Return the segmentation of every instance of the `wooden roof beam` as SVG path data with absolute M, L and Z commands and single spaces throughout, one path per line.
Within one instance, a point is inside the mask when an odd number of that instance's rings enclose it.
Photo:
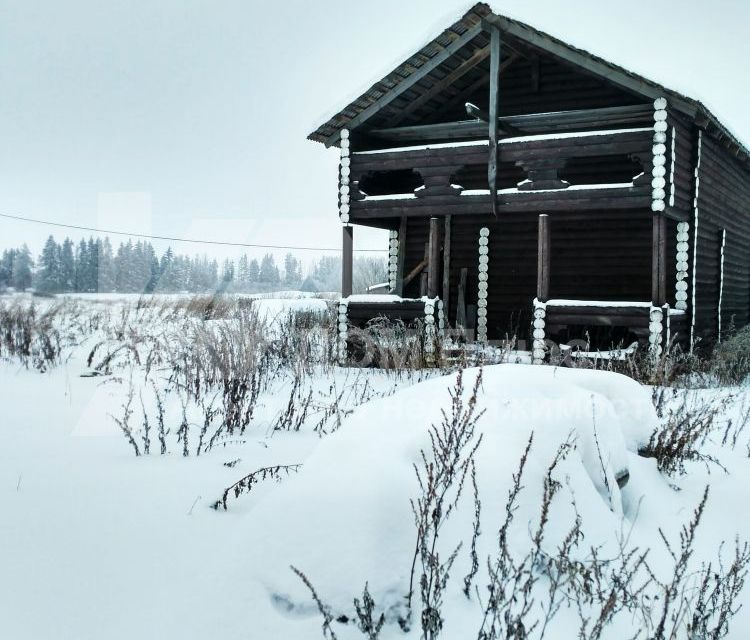
M 480 88 L 489 83 L 490 79 L 489 73 L 483 73 L 473 82 L 461 92 L 447 102 L 434 113 L 433 116 L 438 116 L 455 108 L 458 104 L 463 103 L 476 91 Z M 500 73 L 502 73 L 516 61 L 521 55 L 514 53 L 511 56 L 502 62 L 500 68 Z
M 573 48 L 554 38 L 500 15 L 490 14 L 482 19 L 482 24 L 487 31 L 493 26 L 500 29 L 503 33 L 518 39 L 590 73 L 597 75 L 631 92 L 654 99 L 668 93 L 670 103 L 689 116 L 694 117 L 697 110 L 695 106 L 678 95 L 625 70 L 614 66 L 595 56 Z
M 412 113 L 420 108 L 482 62 L 490 56 L 490 47 L 488 46 L 478 49 L 467 59 L 456 68 L 434 84 L 424 93 L 418 98 L 410 102 L 408 106 L 401 111 L 397 116 L 386 123 L 385 127 L 392 127 L 396 125 Z
M 482 109 L 471 103 L 466 103 L 465 107 L 468 115 L 488 124 L 490 120 L 490 114 Z M 498 131 L 507 136 L 514 135 L 522 135 L 522 132 L 518 129 L 509 124 L 499 122 L 498 127 Z M 497 120 L 501 120 L 499 116 Z
M 351 129 L 361 125 L 372 117 L 382 108 L 390 103 L 430 73 L 482 32 L 481 23 L 466 31 L 464 35 L 455 40 L 427 62 L 416 72 L 405 78 L 366 109 L 343 125 Z M 325 144 L 328 148 L 340 140 L 340 130 L 337 130 L 326 139 Z

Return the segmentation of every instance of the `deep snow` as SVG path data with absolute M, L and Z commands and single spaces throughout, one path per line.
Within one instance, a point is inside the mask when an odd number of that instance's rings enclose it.
M 374 370 L 355 371 L 339 368 L 311 380 L 321 394 L 334 382 L 342 389 L 367 382 L 378 393 L 397 394 L 365 403 L 345 418 L 339 431 L 321 438 L 311 430 L 312 419 L 297 433 L 269 431 L 289 395 L 284 382 L 266 397 L 248 436 L 199 457 L 182 458 L 178 451 L 136 458 L 108 414 L 118 414 L 125 386 L 112 377 L 83 378 L 85 345 L 61 366 L 44 375 L 3 362 L 0 369 L 0 637 L 17 639 L 220 638 L 321 638 L 320 618 L 305 588 L 289 568 L 292 563 L 308 575 L 324 599 L 337 610 L 349 612 L 367 580 L 377 604 L 395 611 L 404 594 L 414 542 L 414 524 L 408 500 L 417 494 L 413 465 L 428 446 L 427 430 L 448 404 L 454 376 L 434 377 L 418 384 Z M 558 471 L 566 489 L 555 505 L 550 543 L 566 532 L 572 517 L 572 496 L 583 519 L 587 544 L 615 548 L 618 535 L 627 534 L 632 545 L 652 549 L 654 570 L 667 573 L 669 561 L 657 534 L 660 527 L 673 542 L 710 482 L 712 494 L 701 526 L 694 564 L 715 559 L 721 541 L 750 536 L 750 522 L 741 507 L 750 499 L 750 465 L 743 448 L 707 447 L 729 471 L 693 463 L 687 476 L 668 480 L 635 452 L 657 422 L 648 390 L 617 374 L 517 365 L 486 367 L 478 406 L 486 411 L 478 425 L 483 437 L 477 460 L 482 514 L 481 561 L 493 552 L 511 477 L 531 430 L 535 437 L 512 541 L 519 549 L 528 543 L 528 531 L 538 516 L 541 481 L 552 454 L 573 432 L 579 446 Z M 267 482 L 230 503 L 227 513 L 209 508 L 225 488 L 251 470 L 267 465 L 301 463 L 302 469 L 279 484 Z M 479 605 L 461 595 L 458 579 L 447 593 L 445 638 L 476 636 Z M 452 543 L 470 538 L 473 505 L 465 499 L 443 536 Z M 745 608 L 733 623 L 731 638 L 743 638 L 750 616 Z M 750 397 L 743 389 L 726 412 L 736 419 Z M 621 492 L 613 482 L 614 474 L 627 467 L 631 479 Z M 575 615 L 563 612 L 560 625 L 575 636 Z M 457 578 L 465 574 L 468 556 L 460 554 L 453 572 Z M 361 637 L 352 626 L 337 625 L 339 638 Z M 384 630 L 382 639 L 407 637 L 391 623 Z M 687 392 L 699 398 L 727 391 Z M 594 426 L 603 463 L 595 449 Z M 468 370 L 467 388 L 476 371 Z M 420 637 L 416 627 L 408 637 Z

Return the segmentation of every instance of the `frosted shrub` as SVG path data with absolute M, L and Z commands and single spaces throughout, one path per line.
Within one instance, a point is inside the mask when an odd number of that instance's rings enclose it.
M 717 460 L 701 451 L 703 445 L 712 432 L 719 428 L 719 418 L 726 410 L 733 400 L 733 396 L 712 398 L 705 400 L 691 394 L 677 394 L 673 391 L 663 388 L 654 390 L 653 399 L 657 414 L 662 421 L 652 434 L 648 443 L 639 450 L 639 455 L 656 459 L 659 471 L 668 476 L 686 475 L 686 464 L 690 462 L 700 462 L 718 464 Z M 670 401 L 675 398 L 680 398 L 677 404 Z
M 712 371 L 723 384 L 738 384 L 744 381 L 750 374 L 750 324 L 735 333 L 729 338 L 717 344 L 714 350 L 712 362 Z
M 60 362 L 63 346 L 63 338 L 56 325 L 57 316 L 62 313 L 62 306 L 56 305 L 45 311 L 34 304 L 27 305 L 16 302 L 8 304 L 0 303 L 0 358 L 9 361 L 17 361 L 27 368 L 33 368 L 43 373 Z

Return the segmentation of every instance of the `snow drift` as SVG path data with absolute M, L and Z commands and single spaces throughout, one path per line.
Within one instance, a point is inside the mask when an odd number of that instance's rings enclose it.
M 450 408 L 449 392 L 455 386 L 456 374 L 433 379 L 358 408 L 345 422 L 341 429 L 321 443 L 297 476 L 285 482 L 247 516 L 252 520 L 251 548 L 263 549 L 263 560 L 254 559 L 253 572 L 260 577 L 277 609 L 286 613 L 318 615 L 306 588 L 289 569 L 290 564 L 302 570 L 334 611 L 352 614 L 352 596 L 360 593 L 366 582 L 378 605 L 394 618 L 407 592 L 415 543 L 414 520 L 409 500 L 419 495 L 414 466 L 421 463 L 420 451 L 430 452 L 429 426 L 441 421 L 441 410 Z M 483 439 L 476 455 L 477 479 L 482 510 L 478 555 L 482 562 L 497 550 L 496 532 L 502 520 L 512 475 L 533 432 L 534 442 L 524 475 L 525 495 L 517 514 L 520 548 L 528 544 L 530 523 L 538 516 L 542 483 L 547 467 L 562 444 L 572 439 L 577 447 L 558 469 L 584 521 L 607 527 L 619 524 L 624 506 L 615 477 L 628 469 L 628 460 L 658 423 L 648 392 L 632 379 L 612 373 L 518 365 L 500 365 L 485 368 L 477 405 L 484 412 L 476 426 Z M 452 547 L 471 538 L 474 506 L 470 496 L 464 498 L 441 536 Z M 468 571 L 468 553 L 459 553 L 452 573 L 460 577 Z M 563 513 L 556 533 L 553 529 L 549 544 L 566 532 L 571 519 Z M 464 372 L 464 397 L 470 391 L 479 370 L 473 369 Z M 463 599 L 458 587 L 450 596 Z

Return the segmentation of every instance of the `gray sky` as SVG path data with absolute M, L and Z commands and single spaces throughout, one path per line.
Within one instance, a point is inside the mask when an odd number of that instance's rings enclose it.
M 460 15 L 471 4 L 446 0 L 380 0 L 370 3 L 335 0 L 279 3 L 231 0 L 46 0 L 0 0 L 0 212 L 98 227 L 208 239 L 339 247 L 340 232 L 336 209 L 337 152 L 304 139 L 314 127 Z M 515 17 L 705 101 L 743 141 L 750 140 L 750 111 L 747 106 L 750 6 L 748 0 L 633 0 L 624 4 L 596 0 L 509 0 L 491 3 L 495 10 Z M 0 219 L 0 248 L 26 241 L 36 253 L 50 231 L 61 238 L 65 231 Z M 380 248 L 387 246 L 383 233 L 355 230 L 355 247 Z M 191 253 L 204 248 L 181 244 L 175 249 Z

